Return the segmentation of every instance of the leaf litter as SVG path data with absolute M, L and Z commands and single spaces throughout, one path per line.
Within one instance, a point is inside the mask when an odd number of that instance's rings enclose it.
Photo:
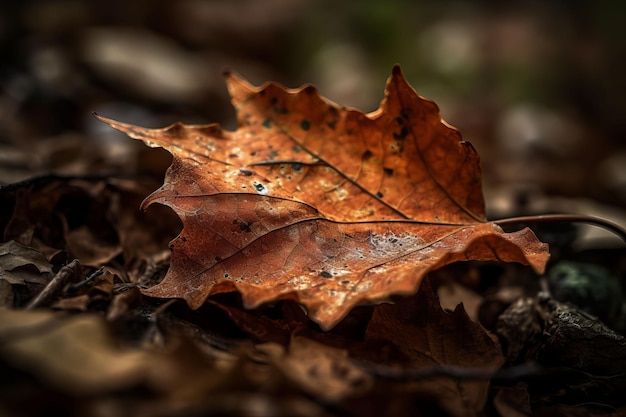
M 123 178 L 42 178 L 0 188 L 0 197 L 14 209 L 1 219 L 4 239 L 0 281 L 0 366 L 3 374 L 0 413 L 37 417 L 55 411 L 66 415 L 131 416 L 231 415 L 304 416 L 397 415 L 503 416 L 537 414 L 574 415 L 566 377 L 558 373 L 546 384 L 531 379 L 549 372 L 520 361 L 511 364 L 511 352 L 525 352 L 527 361 L 549 366 L 544 357 L 566 357 L 562 364 L 576 371 L 576 361 L 563 353 L 569 339 L 560 335 L 546 339 L 542 356 L 509 335 L 512 328 L 536 316 L 532 343 L 541 342 L 541 328 L 573 330 L 564 317 L 587 318 L 555 302 L 527 301 L 535 310 L 522 318 L 514 302 L 498 325 L 500 337 L 468 318 L 462 303 L 451 311 L 441 308 L 437 288 L 450 272 L 467 287 L 485 261 L 514 262 L 526 265 L 524 282 L 533 284 L 546 267 L 548 250 L 529 229 L 506 233 L 485 216 L 478 155 L 471 145 L 441 119 L 437 105 L 417 95 L 395 67 L 379 110 L 368 115 L 323 99 L 311 85 L 292 91 L 272 82 L 255 88 L 233 73 L 225 75 L 240 127 L 231 133 L 215 125 L 174 125 L 164 129 L 146 129 L 100 118 L 151 147 L 163 147 L 175 156 L 162 186 L 143 201 L 144 214 L 135 210 L 151 186 Z M 572 392 L 599 399 L 587 412 L 619 413 L 616 397 L 597 395 L 596 379 L 581 379 Z M 618 336 L 593 321 L 593 327 L 617 362 L 623 355 Z M 615 378 L 605 363 L 590 362 L 580 372 Z M 590 354 L 592 345 L 572 345 L 575 351 Z M 162 249 L 178 233 L 170 243 L 171 258 Z M 477 285 L 469 290 L 485 294 Z

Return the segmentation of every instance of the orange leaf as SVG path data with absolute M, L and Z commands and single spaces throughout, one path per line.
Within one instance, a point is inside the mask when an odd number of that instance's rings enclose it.
M 417 95 L 395 66 L 379 110 L 368 115 L 337 105 L 320 96 L 312 85 L 292 91 L 271 82 L 257 89 L 233 73 L 226 74 L 227 83 L 237 114 L 239 128 L 233 132 L 224 131 L 217 125 L 185 125 L 178 123 L 163 129 L 146 129 L 99 117 L 115 128 L 154 147 L 163 147 L 175 156 L 162 187 L 144 201 L 144 206 L 156 202 L 172 207 L 180 217 L 185 228 L 171 244 L 172 264 L 163 282 L 142 292 L 151 297 L 183 297 L 192 308 L 198 308 L 211 294 L 240 290 L 245 306 L 251 308 L 272 300 L 292 298 L 307 307 L 310 318 L 329 330 L 355 305 L 395 294 L 414 294 L 426 272 L 456 261 L 472 259 L 517 262 L 531 265 L 541 272 L 548 258 L 547 245 L 540 243 L 529 229 L 509 234 L 485 219 L 479 158 L 474 148 L 441 119 L 437 105 Z

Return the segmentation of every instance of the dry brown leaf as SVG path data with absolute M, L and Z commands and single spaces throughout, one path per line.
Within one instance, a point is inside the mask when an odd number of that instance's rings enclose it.
M 0 309 L 7 308 L 12 308 L 14 304 L 15 296 L 12 285 L 6 280 L 0 278 Z
M 287 350 L 275 343 L 270 343 L 256 346 L 257 350 L 264 352 L 268 357 L 270 362 L 280 370 L 290 382 L 318 398 L 322 399 L 326 402 L 338 402 L 348 397 L 354 397 L 364 393 L 373 385 L 372 377 L 349 360 L 347 351 L 325 345 L 303 337 L 293 336 Z
M 145 377 L 141 369 L 149 367 L 141 352 L 137 351 L 122 353 L 115 349 L 102 320 L 96 316 L 84 314 L 64 320 L 50 311 L 32 311 L 9 310 L 0 312 L 0 339 L 2 343 L 0 354 L 3 358 L 19 368 L 26 369 L 63 390 L 82 393 L 111 390 L 132 386 Z
M 11 284 L 19 284 L 24 285 L 28 282 L 29 283 L 46 284 L 53 274 L 51 265 L 43 254 L 38 251 L 11 240 L 7 242 L 0 244 L 0 279 L 5 280 Z
M 0 364 L 10 363 L 12 367 L 26 371 L 54 387 L 59 391 L 76 395 L 95 394 L 128 389 L 139 386 L 144 386 L 172 394 L 178 390 L 184 392 L 197 381 L 208 379 L 210 384 L 219 381 L 222 377 L 205 357 L 189 346 L 182 343 L 170 351 L 161 353 L 133 348 L 122 348 L 112 336 L 103 318 L 94 314 L 83 314 L 72 316 L 65 316 L 49 311 L 0 310 Z
M 105 122 L 152 147 L 163 147 L 175 156 L 162 187 L 144 201 L 144 206 L 156 202 L 172 207 L 181 218 L 184 229 L 171 244 L 172 262 L 166 278 L 159 284 L 142 292 L 151 297 L 183 297 L 193 309 L 200 307 L 209 295 L 238 289 L 248 309 L 276 299 L 294 299 L 307 307 L 310 318 L 326 329 L 333 327 L 355 305 L 387 298 L 391 294 L 414 294 L 426 272 L 453 262 L 472 259 L 527 263 L 541 273 L 548 258 L 547 246 L 538 241 L 529 229 L 507 235 L 495 224 L 486 222 L 478 154 L 470 144 L 462 140 L 457 130 L 442 121 L 437 105 L 417 95 L 395 66 L 379 111 L 367 115 L 338 105 L 320 96 L 312 85 L 292 91 L 271 82 L 257 89 L 232 72 L 225 75 L 240 128 L 233 132 L 224 131 L 217 125 L 175 125 L 162 129 L 146 129 L 99 117 Z
M 366 334 L 366 341 L 385 341 L 393 343 L 405 357 L 388 357 L 388 363 L 394 363 L 410 369 L 429 368 L 441 366 L 453 366 L 491 371 L 497 370 L 504 362 L 499 344 L 492 339 L 481 326 L 470 320 L 461 304 L 452 312 L 442 309 L 428 279 L 425 279 L 416 297 L 400 299 L 396 304 L 383 304 L 376 306 Z M 448 377 L 416 382 L 415 390 L 432 394 L 433 398 L 437 398 L 452 416 L 470 416 L 479 415 L 483 409 L 488 394 L 489 380 L 458 380 Z

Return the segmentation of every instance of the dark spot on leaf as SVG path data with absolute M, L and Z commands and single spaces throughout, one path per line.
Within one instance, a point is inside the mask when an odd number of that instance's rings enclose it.
M 223 259 L 219 256 L 215 256 L 214 260 L 217 262 L 223 261 L 221 260 Z
M 380 191 L 376 193 L 376 195 L 378 198 L 382 198 L 383 197 L 383 193 L 381 193 Z
M 224 276 L 224 278 L 228 279 L 230 276 L 228 273 L 225 273 Z
M 238 171 L 244 176 L 252 176 L 254 173 L 251 171 L 242 168 Z
M 326 271 L 322 271 L 320 274 L 321 277 L 326 278 L 332 278 L 333 275 L 330 273 Z
M 394 152 L 398 152 L 398 153 L 403 151 L 403 144 L 402 140 L 397 140 L 392 144 L 390 145 L 389 149 Z
M 397 123 L 401 125 L 405 123 L 405 119 L 401 117 L 397 117 L 395 120 Z
M 239 226 L 240 230 L 247 232 L 251 232 L 250 223 L 244 222 L 246 221 L 239 221 Z
M 392 168 L 383 168 L 385 174 L 390 176 L 393 175 L 394 171 Z
M 276 158 L 278 156 L 278 152 L 274 150 L 273 150 L 267 155 L 268 159 L 272 160 Z
M 391 243 L 397 243 L 398 241 L 398 239 L 394 237 L 393 238 L 389 238 L 388 241 Z
M 257 153 L 258 152 L 254 151 L 250 153 L 251 156 L 255 156 Z
M 271 118 L 267 118 L 263 120 L 262 124 L 264 128 L 268 129 L 270 128 L 272 123 L 272 119 Z
M 300 173 L 302 169 L 303 165 L 300 163 L 293 163 L 292 162 L 291 167 L 295 174 L 296 173 Z
M 278 99 L 276 98 L 272 98 L 270 101 L 271 106 L 272 104 L 273 110 L 274 112 L 278 114 L 287 114 L 288 112 L 289 111 L 285 108 L 279 106 L 278 103 Z
M 307 131 L 310 129 L 311 125 L 310 121 L 307 119 L 303 119 L 300 124 L 301 129 Z
M 409 118 L 409 110 L 407 109 L 402 109 L 400 114 L 402 118 L 407 119 Z
M 339 113 L 338 109 L 334 106 L 333 105 L 329 105 L 328 108 L 329 113 L 334 117 L 337 117 Z
M 317 91 L 315 87 L 311 85 L 307 85 L 303 90 L 304 93 L 308 95 L 314 95 Z
M 233 154 L 229 154 L 229 158 L 237 158 L 238 156 L 237 154 L 231 153 Z
M 348 284 L 351 282 L 348 280 L 344 280 L 340 281 L 340 283 L 346 285 L 344 284 Z
M 253 185 L 257 191 L 261 193 L 265 191 L 266 189 L 264 185 L 260 183 L 257 183 Z
M 363 153 L 362 158 L 364 160 L 366 160 L 372 157 L 373 155 L 373 153 L 369 150 L 367 150 Z
M 295 145 L 292 148 L 292 150 L 296 153 L 297 153 L 301 152 L 301 148 L 299 146 Z
M 329 128 L 333 130 L 335 129 L 336 125 L 336 120 L 331 120 L 333 121 L 329 121 L 326 123 Z
M 181 241 L 183 242 L 187 242 L 187 238 L 183 236 L 182 238 L 181 236 Z
M 398 140 L 404 139 L 408 134 L 409 131 L 407 127 L 402 127 L 401 131 L 399 132 L 395 132 L 393 133 L 393 137 Z

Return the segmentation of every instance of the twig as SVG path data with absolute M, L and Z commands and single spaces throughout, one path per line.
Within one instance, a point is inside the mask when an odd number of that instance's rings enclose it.
M 595 379 L 604 379 L 623 378 L 624 374 L 604 376 L 593 375 L 581 370 L 563 367 L 545 367 L 535 364 L 525 364 L 494 370 L 479 368 L 469 368 L 446 365 L 413 369 L 398 369 L 383 365 L 354 361 L 358 366 L 376 376 L 384 379 L 400 381 L 412 381 L 444 377 L 454 378 L 460 380 L 490 380 L 494 383 L 505 383 L 518 381 L 523 378 L 554 376 L 565 377 L 585 377 Z
M 543 215 L 533 215 L 507 218 L 493 221 L 493 223 L 500 225 L 507 225 L 519 223 L 542 222 L 572 222 L 587 223 L 607 229 L 619 236 L 626 243 L 626 229 L 623 227 L 604 218 L 581 214 L 545 214 Z
M 81 267 L 78 259 L 75 259 L 67 265 L 61 268 L 58 272 L 48 283 L 40 293 L 35 298 L 31 300 L 25 308 L 27 311 L 47 304 L 53 298 L 59 293 L 76 277 L 80 276 L 81 271 Z
M 97 277 L 103 274 L 104 272 L 104 266 L 102 266 L 91 274 L 85 279 L 79 282 L 75 283 L 70 283 L 65 286 L 64 291 L 65 292 L 74 291 L 79 289 L 90 284 Z

